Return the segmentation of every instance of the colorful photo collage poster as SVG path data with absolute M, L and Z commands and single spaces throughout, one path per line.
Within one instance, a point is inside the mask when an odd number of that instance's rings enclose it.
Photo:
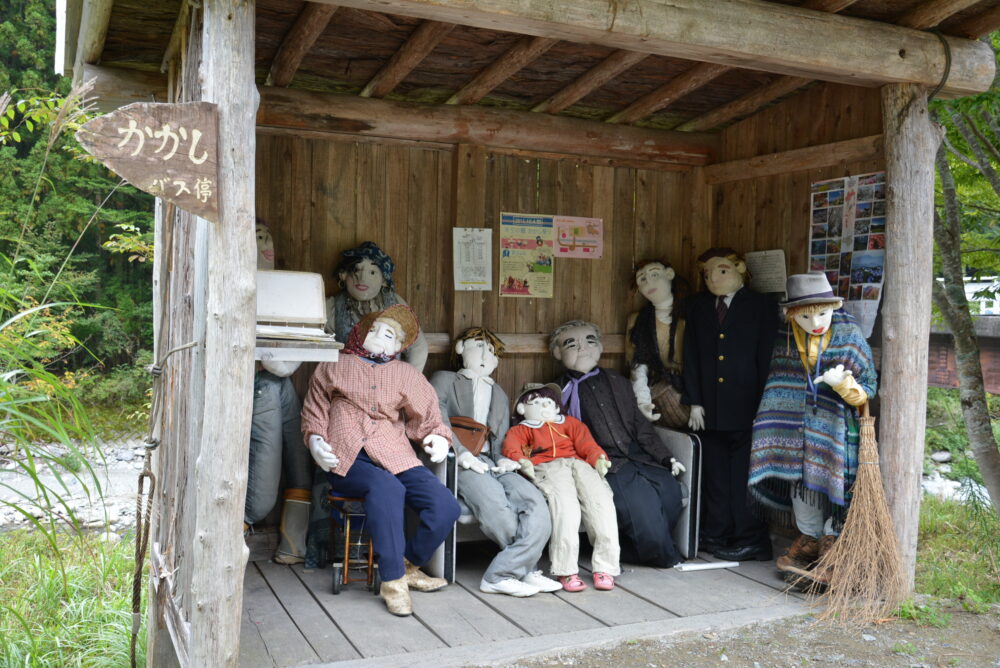
M 499 296 L 538 298 L 552 298 L 553 292 L 555 232 L 554 215 L 501 212 L 499 276 Z
M 824 271 L 836 294 L 845 300 L 844 308 L 856 317 L 866 337 L 870 336 L 877 312 L 883 285 L 886 221 L 885 172 L 868 174 L 812 183 L 812 191 L 809 271 Z

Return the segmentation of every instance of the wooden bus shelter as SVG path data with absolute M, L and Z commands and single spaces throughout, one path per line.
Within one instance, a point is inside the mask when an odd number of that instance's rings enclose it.
M 275 237 L 277 268 L 321 272 L 328 278 L 341 250 L 370 238 L 397 260 L 396 285 L 420 316 L 432 348 L 428 372 L 446 365 L 449 336 L 480 323 L 500 333 L 513 355 L 501 365 L 500 381 L 509 393 L 524 381 L 554 378 L 543 335 L 558 323 L 577 316 L 597 322 L 608 334 L 605 364 L 622 366 L 628 283 L 635 260 L 663 256 L 692 281 L 696 254 L 714 244 L 744 250 L 784 248 L 790 273 L 807 270 L 811 181 L 886 169 L 888 222 L 881 360 L 881 446 L 887 490 L 911 575 L 915 556 L 923 441 L 932 262 L 933 159 L 939 139 L 928 113 L 928 93 L 954 98 L 986 91 L 994 80 L 994 54 L 979 38 L 1000 25 L 999 0 L 303 0 L 59 0 L 59 70 L 91 80 L 105 110 L 133 101 L 214 102 L 219 109 L 220 220 L 214 224 L 158 201 L 155 274 L 157 350 L 194 343 L 166 363 L 152 559 L 148 665 L 233 666 L 238 665 L 247 550 L 242 534 L 254 349 L 255 215 L 267 221 Z M 451 280 L 451 227 L 491 227 L 496 242 L 500 210 L 602 217 L 606 229 L 604 259 L 560 263 L 553 299 L 501 299 L 493 292 L 455 292 Z

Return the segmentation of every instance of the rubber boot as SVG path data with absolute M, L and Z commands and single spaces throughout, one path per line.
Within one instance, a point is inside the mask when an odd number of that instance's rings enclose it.
M 281 539 L 276 553 L 273 559 L 275 563 L 288 565 L 301 563 L 305 560 L 306 552 L 306 539 L 310 520 L 311 490 L 299 489 L 287 489 L 284 494 L 284 501 L 280 526 L 280 533 Z

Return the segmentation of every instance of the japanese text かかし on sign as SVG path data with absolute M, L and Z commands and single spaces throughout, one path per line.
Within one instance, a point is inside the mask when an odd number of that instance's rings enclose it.
M 210 221 L 218 222 L 218 176 L 217 139 L 218 118 L 216 105 L 204 102 L 178 104 L 134 103 L 88 122 L 77 132 L 77 139 L 86 151 L 138 188 Z

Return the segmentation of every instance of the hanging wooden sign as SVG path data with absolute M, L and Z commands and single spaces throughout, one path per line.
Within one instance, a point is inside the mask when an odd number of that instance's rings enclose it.
M 138 188 L 212 222 L 219 221 L 219 190 L 217 145 L 218 117 L 216 104 L 204 102 L 174 103 L 134 103 L 92 120 L 81 127 L 76 136 L 82 147 L 108 167 Z

